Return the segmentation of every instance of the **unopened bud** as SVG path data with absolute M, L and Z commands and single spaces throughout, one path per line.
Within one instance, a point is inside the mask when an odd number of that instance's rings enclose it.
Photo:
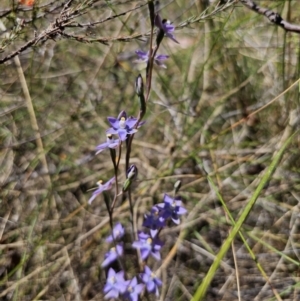
M 139 96 L 143 95 L 144 91 L 143 79 L 141 75 L 140 73 L 136 79 L 135 86 L 137 95 Z
M 151 26 L 153 29 L 154 25 L 155 11 L 155 7 L 153 1 L 154 0 L 149 0 L 148 3 L 148 7 L 150 16 Z
M 181 186 L 181 181 L 179 180 L 175 182 L 174 187 L 174 194 L 176 194 L 179 190 Z
M 125 182 L 124 181 L 123 190 L 124 192 L 128 190 L 128 189 L 131 185 L 133 181 L 137 178 L 138 172 L 138 168 L 137 170 L 136 164 L 135 166 L 134 164 L 130 166 L 127 172 L 127 178 Z
M 136 178 L 138 174 L 138 170 L 136 166 L 136 164 L 135 166 L 134 164 L 130 166 L 127 172 L 127 178 L 133 180 L 131 179 L 135 179 Z
M 139 115 L 140 120 L 142 119 L 146 112 L 146 101 L 144 95 L 144 90 L 143 79 L 140 73 L 136 79 L 135 84 L 135 86 L 136 92 L 139 98 L 140 104 L 140 117 Z

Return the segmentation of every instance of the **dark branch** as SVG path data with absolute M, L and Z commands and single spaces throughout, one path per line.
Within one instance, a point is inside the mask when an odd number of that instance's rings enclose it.
M 66 27 L 91 27 L 119 17 L 127 14 L 131 12 L 139 9 L 148 3 L 144 3 L 134 8 L 121 13 L 110 17 L 103 20 L 87 24 L 81 24 L 79 23 L 75 24 L 74 19 L 82 15 L 87 13 L 87 10 L 72 9 L 71 5 L 74 0 L 67 0 L 63 6 L 62 10 L 58 18 L 53 22 L 49 25 L 47 29 L 43 31 L 34 38 L 23 45 L 17 50 L 1 59 L 0 60 L 0 65 L 7 61 L 20 54 L 29 48 L 36 45 L 41 42 L 44 42 L 49 39 L 54 39 L 57 35 L 67 38 L 75 40 L 82 43 L 92 43 L 96 42 L 106 45 L 111 41 L 121 41 L 125 42 L 134 39 L 138 39 L 145 35 L 143 34 L 135 34 L 131 36 L 124 36 L 112 38 L 104 38 L 90 39 L 85 36 L 80 36 L 68 33 L 64 31 Z M 100 0 L 93 0 L 90 2 L 90 6 L 98 2 Z
M 271 22 L 283 28 L 284 30 L 292 32 L 300 33 L 300 25 L 298 25 L 292 24 L 286 21 L 277 13 L 265 8 L 263 8 L 259 6 L 251 0 L 240 0 L 241 3 L 250 9 L 258 13 L 259 14 L 266 16 L 270 21 Z
M 12 53 L 8 55 L 2 59 L 0 59 L 0 65 L 25 51 L 27 49 L 46 39 L 53 39 L 57 34 L 61 33 L 62 21 L 58 22 L 58 20 L 55 20 L 55 22 L 51 23 L 50 26 L 39 35 L 26 43 L 18 49 Z
M 35 44 L 37 39 L 32 39 L 22 46 L 16 51 L 6 56 L 5 58 L 1 59 L 0 60 L 0 64 L 1 64 L 9 60 L 18 55 L 24 51 L 28 48 L 34 45 Z

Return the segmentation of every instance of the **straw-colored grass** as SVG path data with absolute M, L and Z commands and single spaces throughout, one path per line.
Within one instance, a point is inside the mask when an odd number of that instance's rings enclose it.
M 143 216 L 153 204 L 161 202 L 164 192 L 170 192 L 178 178 L 182 181 L 180 193 L 189 212 L 179 226 L 165 229 L 161 236 L 165 242 L 162 261 L 152 263 L 163 279 L 160 300 L 221 300 L 226 301 L 300 300 L 299 281 L 300 250 L 299 237 L 300 166 L 299 145 L 299 35 L 285 32 L 236 1 L 217 6 L 217 1 L 205 6 L 204 1 L 161 1 L 161 15 L 173 21 L 177 27 L 175 34 L 180 46 L 165 38 L 158 53 L 170 55 L 166 69 L 154 67 L 151 93 L 147 107 L 146 122 L 134 137 L 131 160 L 140 170 L 132 191 L 136 223 L 141 226 Z M 92 7 L 80 7 L 92 1 L 71 1 L 70 5 L 87 13 L 74 18 L 74 27 L 64 28 L 65 35 L 45 36 L 0 66 L 0 300 L 104 300 L 102 291 L 106 273 L 100 266 L 108 246 L 105 239 L 110 230 L 103 194 L 90 205 L 86 204 L 98 179 L 109 180 L 114 174 L 108 150 L 95 156 L 95 146 L 105 141 L 105 132 L 108 127 L 107 116 L 117 116 L 122 109 L 130 115 L 138 116 L 139 105 L 134 86 L 138 74 L 145 76 L 145 65 L 136 63 L 135 49 L 148 50 L 150 25 L 146 1 L 95 1 Z M 61 17 L 64 1 L 36 1 L 35 7 L 16 6 L 16 1 L 5 0 L 0 3 L 0 22 L 6 30 L 0 37 L 0 60 L 15 52 L 29 41 L 38 37 Z M 298 0 L 285 1 L 259 1 L 260 5 L 279 12 L 288 22 L 300 24 Z M 128 200 L 119 198 L 114 214 L 116 220 L 122 221 L 130 231 L 130 213 Z M 121 157 L 119 183 L 124 182 L 125 159 Z M 132 257 L 127 256 L 129 275 L 133 275 Z M 16 18 L 27 20 L 24 27 L 18 28 Z M 103 20 L 93 26 L 77 26 Z

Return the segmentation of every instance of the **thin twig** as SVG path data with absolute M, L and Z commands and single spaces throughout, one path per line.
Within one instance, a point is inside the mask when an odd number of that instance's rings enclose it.
M 80 36 L 65 32 L 64 29 L 67 27 L 73 27 L 92 26 L 89 24 L 83 24 L 71 22 L 73 19 L 86 13 L 87 11 L 82 12 L 78 10 L 75 10 L 68 15 L 65 12 L 62 17 L 57 19 L 49 25 L 47 29 L 43 31 L 36 37 L 32 39 L 20 47 L 15 51 L 9 54 L 0 60 L 0 65 L 8 61 L 14 57 L 20 54 L 29 48 L 36 45 L 41 42 L 44 42 L 50 39 L 54 39 L 57 35 L 63 36 L 67 38 L 73 39 L 79 42 L 86 43 L 100 43 L 106 45 L 110 42 L 129 42 L 133 40 L 136 40 L 153 35 L 153 31 L 151 30 L 145 33 L 135 33 L 131 35 L 126 36 L 108 37 L 104 37 L 94 38 L 90 39 L 85 36 Z M 222 6 L 218 6 L 214 11 L 206 15 L 202 15 L 195 17 L 190 18 L 177 26 L 176 27 L 177 29 L 187 27 L 194 23 L 198 23 L 210 18 L 216 14 L 221 12 L 233 5 L 236 1 L 232 1 Z M 99 24 L 110 20 L 126 14 L 134 10 L 140 9 L 143 5 L 140 6 L 122 13 L 100 21 L 93 23 L 95 24 Z M 90 6 L 98 1 L 96 0 L 89 3 Z
M 259 14 L 263 15 L 268 18 L 270 22 L 281 27 L 286 31 L 298 33 L 300 33 L 300 25 L 293 24 L 286 21 L 281 17 L 281 15 L 269 9 L 258 6 L 254 1 L 250 0 L 240 0 L 240 1 L 243 5 Z

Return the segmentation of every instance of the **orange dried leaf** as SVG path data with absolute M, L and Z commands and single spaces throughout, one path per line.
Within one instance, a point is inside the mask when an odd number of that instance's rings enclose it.
M 19 0 L 19 3 L 23 5 L 29 6 L 33 6 L 35 1 L 36 0 Z

